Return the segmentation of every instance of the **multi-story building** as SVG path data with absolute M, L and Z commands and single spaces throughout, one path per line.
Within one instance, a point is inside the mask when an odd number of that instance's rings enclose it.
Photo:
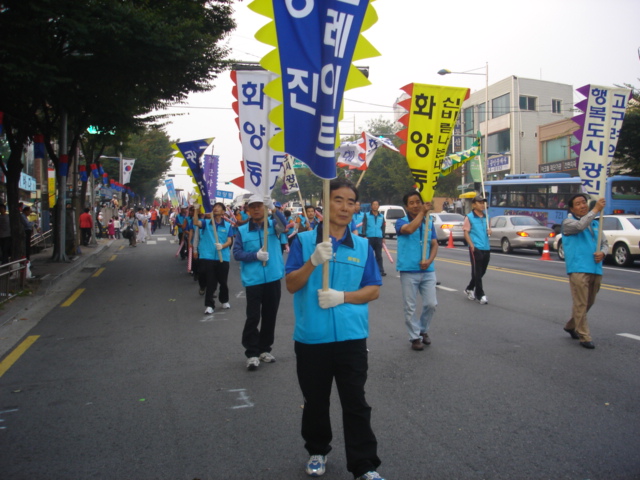
M 485 179 L 498 179 L 507 174 L 539 172 L 539 126 L 556 122 L 573 117 L 573 86 L 554 82 L 510 76 L 488 87 L 488 112 L 485 109 L 487 95 L 486 88 L 475 92 L 464 102 L 461 115 L 462 132 L 464 136 L 464 148 L 470 148 L 474 135 L 480 130 L 483 140 L 488 127 L 488 158 L 484 165 Z M 473 180 L 467 175 L 468 182 Z

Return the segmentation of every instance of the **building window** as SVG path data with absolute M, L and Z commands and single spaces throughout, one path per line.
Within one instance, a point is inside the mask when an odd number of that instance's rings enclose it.
M 520 108 L 521 110 L 530 111 L 536 111 L 536 105 L 537 101 L 536 97 L 522 96 L 519 97 L 519 102 Z
M 473 134 L 475 129 L 474 120 L 474 106 L 464 109 L 463 113 L 464 123 L 464 134 Z
M 491 118 L 496 118 L 506 114 L 510 113 L 510 94 L 508 93 L 492 100 Z
M 559 114 L 563 113 L 562 112 L 562 101 L 558 99 L 553 99 L 552 102 L 552 113 Z
M 496 154 L 501 153 L 505 153 L 510 152 L 510 129 L 506 129 L 496 133 L 490 134 L 488 138 L 488 149 L 487 156 Z

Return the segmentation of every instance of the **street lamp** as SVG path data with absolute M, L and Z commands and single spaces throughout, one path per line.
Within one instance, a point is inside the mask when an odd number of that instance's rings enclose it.
M 439 75 L 456 74 L 479 75 L 485 75 L 485 131 L 484 140 L 482 148 L 482 156 L 486 158 L 488 150 L 488 133 L 489 125 L 488 127 L 489 115 L 489 97 L 488 93 L 489 79 L 488 62 L 486 62 L 484 67 L 485 71 L 484 73 L 475 71 L 483 68 L 483 67 L 461 72 L 453 72 L 447 69 L 442 69 L 437 72 Z M 481 163 L 481 174 L 482 194 L 484 197 L 484 169 Z

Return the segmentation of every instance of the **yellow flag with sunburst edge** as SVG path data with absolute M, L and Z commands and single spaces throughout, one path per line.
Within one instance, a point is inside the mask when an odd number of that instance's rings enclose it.
M 339 144 L 339 133 L 338 126 L 343 114 L 342 100 L 345 91 L 370 84 L 369 80 L 351 62 L 380 55 L 378 51 L 361 35 L 377 21 L 377 15 L 371 4 L 374 0 L 330 0 L 293 2 L 278 0 L 254 0 L 248 7 L 272 20 L 256 33 L 256 39 L 276 48 L 262 58 L 260 65 L 279 76 L 265 87 L 263 92 L 281 104 L 271 111 L 270 119 L 283 130 L 274 136 L 269 143 L 273 150 L 285 152 L 307 164 L 314 174 L 325 179 L 336 178 L 335 150 Z

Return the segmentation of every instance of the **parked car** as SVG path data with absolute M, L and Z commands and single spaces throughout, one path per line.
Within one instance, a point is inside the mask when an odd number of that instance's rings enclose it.
M 490 225 L 492 232 L 490 238 L 490 247 L 499 248 L 505 253 L 510 253 L 517 248 L 537 249 L 539 253 L 543 252 L 544 243 L 546 239 L 555 237 L 555 232 L 550 228 L 543 225 L 534 217 L 522 215 L 504 215 L 490 218 Z
M 603 219 L 603 232 L 609 244 L 610 252 L 607 259 L 619 266 L 629 266 L 633 264 L 634 260 L 640 259 L 640 215 L 605 215 Z M 554 247 L 557 251 L 559 258 L 564 261 L 564 249 L 562 243 L 562 236 L 560 233 L 554 241 Z
M 384 215 L 385 220 L 386 224 L 385 231 L 385 236 L 392 238 L 396 237 L 396 232 L 395 225 L 397 220 L 406 216 L 406 212 L 402 206 L 392 205 L 381 205 L 379 208 L 379 212 Z
M 464 237 L 464 233 L 462 229 L 465 217 L 461 214 L 444 212 L 442 212 L 430 214 L 434 227 L 435 227 L 438 243 L 443 245 L 447 243 L 451 232 L 452 232 L 453 241 L 461 241 L 465 243 Z

